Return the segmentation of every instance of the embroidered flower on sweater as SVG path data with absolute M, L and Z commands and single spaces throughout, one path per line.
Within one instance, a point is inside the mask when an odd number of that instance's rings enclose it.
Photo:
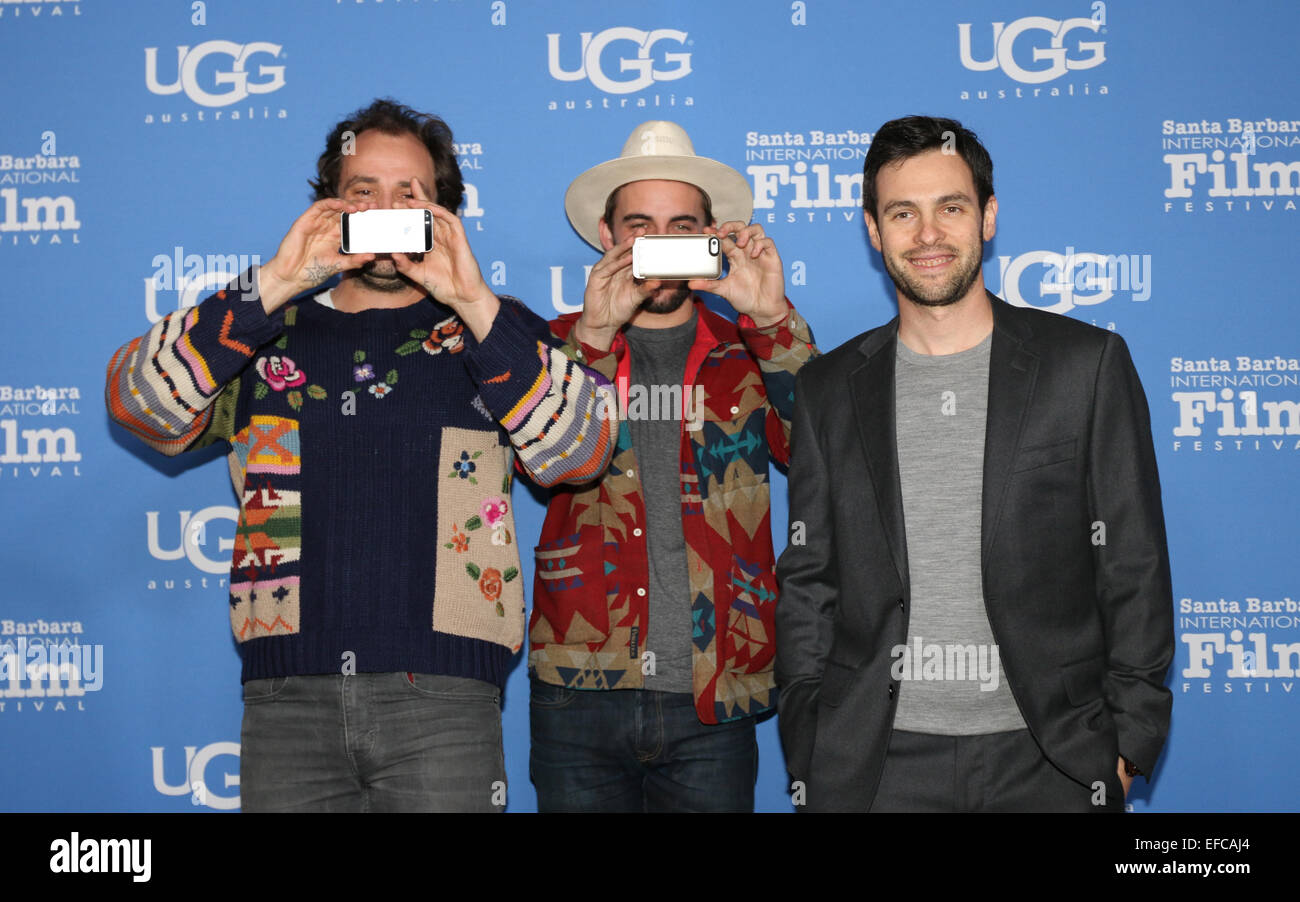
M 371 364 L 367 363 L 358 366 L 354 366 L 354 381 L 359 382 L 375 378 L 373 367 Z
M 482 573 L 479 583 L 479 588 L 485 599 L 489 601 L 497 601 L 500 597 L 503 589 L 502 576 L 500 571 L 494 568 L 487 568 Z
M 421 345 L 425 352 L 435 355 L 441 353 L 445 350 L 452 354 L 464 351 L 463 336 L 464 325 L 454 316 L 437 324 L 434 328 L 433 332 Z
M 471 456 L 468 451 L 461 451 L 460 460 L 453 462 L 453 470 L 447 477 L 457 477 L 469 480 L 471 484 L 477 485 L 477 479 L 472 475 L 476 469 L 476 465 L 473 461 L 482 455 L 482 451 L 477 451 Z
M 469 536 L 458 528 L 453 522 L 452 527 L 451 541 L 444 544 L 444 547 L 452 549 L 457 553 L 462 553 L 468 550 L 469 546 Z
M 289 357 L 270 356 L 257 359 L 255 366 L 260 377 L 275 391 L 280 391 L 301 385 L 307 380 L 304 373 L 298 370 L 294 362 Z
M 491 544 L 495 546 L 505 546 L 511 543 L 511 535 L 505 524 L 505 515 L 509 509 L 507 501 L 501 497 L 493 496 L 484 501 L 480 508 L 483 519 L 491 529 Z
M 392 391 L 392 389 L 386 382 L 379 382 L 369 387 L 369 392 L 377 398 L 382 398 Z
M 480 511 L 489 526 L 495 526 L 502 521 L 509 508 L 507 502 L 502 498 L 495 495 L 485 500 L 481 505 Z
M 505 617 L 505 609 L 500 599 L 504 589 L 504 584 L 512 581 L 518 577 L 519 573 L 518 569 L 514 567 L 508 567 L 503 573 L 495 568 L 481 568 L 473 562 L 467 562 L 465 568 L 471 579 L 476 581 L 479 589 L 485 600 L 495 604 L 495 612 L 498 617 Z
M 484 522 L 491 530 L 490 541 L 493 546 L 505 546 L 511 544 L 511 534 L 506 527 L 505 516 L 509 509 L 508 502 L 500 497 L 494 496 L 485 500 L 480 507 L 482 521 L 477 517 L 471 519 L 477 523 Z

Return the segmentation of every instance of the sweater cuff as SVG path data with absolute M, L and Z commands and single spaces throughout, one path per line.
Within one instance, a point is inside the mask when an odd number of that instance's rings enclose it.
M 613 344 L 609 350 L 600 350 L 579 340 L 576 334 L 576 328 L 571 328 L 561 349 L 566 356 L 580 365 L 584 366 L 604 377 L 611 384 L 615 381 L 618 361 L 618 357 Z
M 806 322 L 786 298 L 787 310 L 786 315 L 782 320 L 765 327 L 758 327 L 747 314 L 739 315 L 737 324 L 742 339 L 754 355 L 761 360 L 769 360 L 778 355 L 780 349 L 788 349 L 805 344 L 810 350 L 814 347 L 812 334 Z
M 776 322 L 760 328 L 749 314 L 740 314 L 737 320 L 737 324 L 740 329 L 745 330 L 763 332 L 773 332 L 778 329 L 787 321 L 791 307 L 788 298 L 784 300 L 785 306 L 785 314 Z
M 466 332 L 467 363 L 468 371 L 477 384 L 483 401 L 492 413 L 503 423 L 515 412 L 521 401 L 536 394 L 548 380 L 538 347 L 540 339 L 528 330 L 517 307 L 518 302 L 510 298 L 501 298 L 500 307 L 484 340 L 479 342 Z
M 259 283 L 260 267 L 255 265 L 230 282 L 226 287 L 218 291 L 213 297 L 220 300 L 234 315 L 230 336 L 254 348 L 267 344 L 283 332 L 284 306 L 268 316 L 262 304 Z

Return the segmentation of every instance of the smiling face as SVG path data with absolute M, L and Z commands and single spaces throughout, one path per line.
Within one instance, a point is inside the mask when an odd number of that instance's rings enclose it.
M 418 178 L 428 191 L 433 191 L 436 183 L 434 162 L 428 150 L 420 140 L 410 133 L 390 134 L 375 130 L 365 130 L 356 137 L 355 153 L 343 155 L 338 181 L 340 198 L 357 203 L 366 202 L 384 209 L 392 208 L 398 199 L 412 197 L 411 178 Z M 406 290 L 411 285 L 398 272 L 390 254 L 383 254 L 362 266 L 358 273 L 359 280 L 368 287 L 377 291 L 394 292 Z
M 996 230 L 997 199 L 990 196 L 982 213 L 979 208 L 976 188 L 969 168 L 961 156 L 936 149 L 882 167 L 876 178 L 878 219 L 865 213 L 871 243 L 881 253 L 886 268 L 897 289 L 900 305 L 904 298 L 924 307 L 948 306 L 973 297 L 983 298 L 982 260 L 983 242 L 992 239 Z
M 665 180 L 642 180 L 626 184 L 617 189 L 617 196 L 610 223 L 602 219 L 599 225 L 602 244 L 606 251 L 630 236 L 686 234 L 699 234 L 705 226 L 710 225 L 701 190 L 692 184 Z M 685 281 L 668 281 L 644 303 L 642 309 L 653 314 L 673 313 L 691 296 Z

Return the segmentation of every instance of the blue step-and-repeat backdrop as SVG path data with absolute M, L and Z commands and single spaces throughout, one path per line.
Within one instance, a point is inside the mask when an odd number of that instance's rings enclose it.
M 1135 811 L 1297 810 L 1300 793 L 1294 750 L 1300 742 L 1300 522 L 1300 291 L 1296 286 L 1300 177 L 1300 100 L 1294 50 L 1300 4 L 1262 0 L 1212 2 L 714 0 L 705 2 L 558 0 L 0 0 L 0 299 L 0 494 L 4 512 L 0 562 L 0 809 L 21 811 L 238 809 L 239 661 L 229 627 L 226 589 L 237 507 L 219 449 L 167 460 L 109 422 L 101 394 L 111 351 L 169 312 L 194 304 L 250 261 L 268 258 L 309 199 L 307 180 L 333 123 L 380 95 L 444 116 L 454 130 L 467 187 L 462 217 L 486 279 L 548 317 L 581 304 L 584 272 L 597 258 L 566 223 L 562 194 L 579 171 L 616 155 L 635 124 L 659 117 L 683 123 L 700 153 L 733 165 L 752 181 L 756 220 L 774 237 L 786 266 L 787 290 L 826 350 L 895 315 L 894 291 L 867 240 L 860 210 L 862 157 L 882 121 L 914 112 L 957 117 L 981 135 L 993 157 L 1001 222 L 984 260 L 987 285 L 1010 302 L 1056 311 L 1124 334 L 1150 399 L 1171 547 L 1177 644 L 1172 732 L 1153 785 L 1136 784 Z M 527 677 L 522 659 L 509 679 L 504 712 L 510 811 L 536 809 L 528 774 Z M 759 809 L 791 810 L 774 720 L 760 725 Z M 522 486 L 514 494 L 521 538 L 540 533 L 543 505 Z M 77 665 L 52 681 L 40 662 L 62 645 Z M 786 483 L 777 475 L 772 522 L 783 547 Z

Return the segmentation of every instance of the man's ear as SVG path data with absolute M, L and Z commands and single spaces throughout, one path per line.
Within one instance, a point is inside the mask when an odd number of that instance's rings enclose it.
M 993 238 L 996 232 L 997 211 L 998 207 L 996 197 L 991 195 L 988 199 L 984 208 L 982 230 L 983 240 L 987 242 Z
M 878 251 L 882 251 L 882 246 L 877 225 L 873 216 L 868 212 L 864 210 L 863 216 L 867 227 L 870 241 L 874 249 Z
M 602 218 L 598 223 L 599 236 L 603 249 L 607 252 L 614 246 L 615 242 L 613 239 L 612 232 L 607 222 Z

